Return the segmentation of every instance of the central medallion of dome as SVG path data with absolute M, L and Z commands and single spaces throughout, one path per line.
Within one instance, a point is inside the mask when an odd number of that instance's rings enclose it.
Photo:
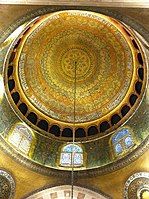
M 72 49 L 67 51 L 66 51 L 62 57 L 61 62 L 63 73 L 70 77 L 70 81 L 72 81 L 75 77 L 75 70 L 76 72 L 76 78 L 79 80 L 83 78 L 84 80 L 84 76 L 89 72 L 90 68 L 90 58 L 86 52 L 81 49 Z
M 140 63 L 137 59 L 137 55 L 139 47 L 134 46 L 131 36 L 121 23 L 107 16 L 97 13 L 85 11 L 73 10 L 68 10 L 45 15 L 40 17 L 26 29 L 18 39 L 13 50 L 15 57 L 13 61 L 13 65 L 15 69 L 13 76 L 15 81 L 16 89 L 19 94 L 21 100 L 24 101 L 28 111 L 35 114 L 39 118 L 46 123 L 47 127 L 42 129 L 47 129 L 54 124 L 58 125 L 62 129 L 70 127 L 71 130 L 74 126 L 74 122 L 76 128 L 87 128 L 93 125 L 97 126 L 103 123 L 104 129 L 109 128 L 119 122 L 130 109 L 131 103 L 123 112 L 119 117 L 119 112 L 127 105 L 134 89 L 134 85 L 137 80 L 138 68 Z M 34 124 L 38 123 L 36 119 L 33 123 L 30 114 L 27 118 Z M 109 124 L 108 120 L 112 120 Z M 75 103 L 75 112 L 74 110 Z M 75 113 L 75 122 L 74 120 Z

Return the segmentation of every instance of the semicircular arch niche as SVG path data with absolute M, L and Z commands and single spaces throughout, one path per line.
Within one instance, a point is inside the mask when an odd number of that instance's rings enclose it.
M 69 199 L 71 198 L 71 194 L 72 186 L 70 185 L 61 185 L 59 186 L 47 188 L 43 190 L 37 192 L 33 194 L 28 197 L 25 197 L 25 199 L 35 199 L 33 198 L 40 199 Z M 92 199 L 90 198 L 97 199 L 109 199 L 112 198 L 103 193 L 102 192 L 98 193 L 89 189 L 82 187 L 78 186 L 74 186 L 73 189 L 73 199 Z
M 14 180 L 10 174 L 3 170 L 0 170 L 0 199 L 12 199 L 14 195 L 15 191 L 15 184 Z

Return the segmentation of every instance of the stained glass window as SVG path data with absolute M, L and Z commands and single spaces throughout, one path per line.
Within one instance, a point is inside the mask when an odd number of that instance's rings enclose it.
M 78 145 L 74 144 L 69 144 L 65 146 L 62 149 L 60 159 L 60 165 L 63 166 L 69 167 L 73 165 L 76 167 L 78 166 L 82 166 L 83 164 L 83 152 L 82 148 Z
M 127 148 L 129 148 L 133 145 L 133 141 L 131 137 L 129 136 L 125 138 L 125 144 Z
M 122 152 L 123 150 L 121 144 L 116 144 L 115 146 L 115 150 L 117 154 L 123 153 Z
M 114 150 L 116 154 L 117 155 L 118 155 L 126 151 L 133 146 L 134 146 L 134 142 L 131 134 L 129 130 L 130 129 L 124 128 L 120 130 L 113 135 L 112 139 L 112 143 Z
M 33 138 L 31 130 L 25 125 L 20 123 L 21 124 L 16 124 L 16 125 L 13 130 L 8 139 L 9 142 L 19 150 L 24 153 L 27 154 L 28 154 L 28 153 L 30 149 Z

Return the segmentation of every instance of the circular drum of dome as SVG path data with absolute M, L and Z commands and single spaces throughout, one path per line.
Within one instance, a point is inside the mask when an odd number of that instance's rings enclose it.
M 134 113 L 143 97 L 146 85 L 146 70 L 147 70 L 144 52 L 138 39 L 122 24 L 113 18 L 97 13 L 87 11 L 71 10 L 67 10 L 41 16 L 31 24 L 20 34 L 11 47 L 5 62 L 5 86 L 8 99 L 15 112 L 22 119 L 35 129 L 52 136 L 66 140 L 72 140 L 73 134 L 73 130 L 75 127 L 75 137 L 82 140 L 95 139 L 109 133 L 128 120 L 130 116 Z

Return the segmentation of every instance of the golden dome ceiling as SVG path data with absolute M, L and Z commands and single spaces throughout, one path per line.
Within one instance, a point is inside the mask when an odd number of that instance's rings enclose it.
M 71 10 L 60 11 L 46 14 L 48 11 L 43 10 L 35 19 L 31 16 L 30 20 L 22 23 L 6 40 L 9 44 L 4 46 L 0 62 L 3 67 L 0 74 L 0 83 L 4 81 L 4 91 L 0 100 L 0 120 L 2 147 L 4 149 L 18 161 L 42 173 L 50 174 L 49 173 L 49 168 L 71 171 L 71 164 L 66 166 L 62 159 L 65 147 L 72 147 L 72 138 L 75 138 L 75 146 L 78 147 L 79 153 L 74 170 L 81 171 L 81 175 L 92 175 L 92 169 L 98 169 L 98 174 L 106 173 L 119 168 L 131 162 L 146 150 L 147 145 L 148 125 L 148 117 L 146 109 L 147 98 L 145 94 L 145 90 L 147 81 L 147 68 L 146 49 L 142 46 L 143 42 L 141 38 L 135 31 L 125 24 L 117 20 L 99 13 L 89 11 Z M 50 170 L 55 175 L 59 175 L 56 171 Z M 27 136 L 25 141 L 20 137 Z M 120 144 L 116 140 L 120 139 Z M 78 165 L 79 160 L 82 162 Z
M 144 56 L 139 43 L 123 25 L 110 17 L 97 13 L 86 11 L 73 10 L 69 11 L 63 11 L 45 15 L 40 17 L 31 24 L 27 28 L 18 38 L 9 52 L 9 60 L 7 60 L 5 72 L 8 86 L 6 82 L 6 91 L 11 105 L 20 118 L 24 120 L 36 129 L 51 133 L 58 137 L 71 139 L 73 135 L 72 130 L 75 126 L 75 138 L 93 139 L 102 136 L 106 133 L 110 132 L 125 122 L 132 114 L 137 107 L 143 95 L 146 83 L 146 79 L 143 75 L 147 68 L 143 64 Z

